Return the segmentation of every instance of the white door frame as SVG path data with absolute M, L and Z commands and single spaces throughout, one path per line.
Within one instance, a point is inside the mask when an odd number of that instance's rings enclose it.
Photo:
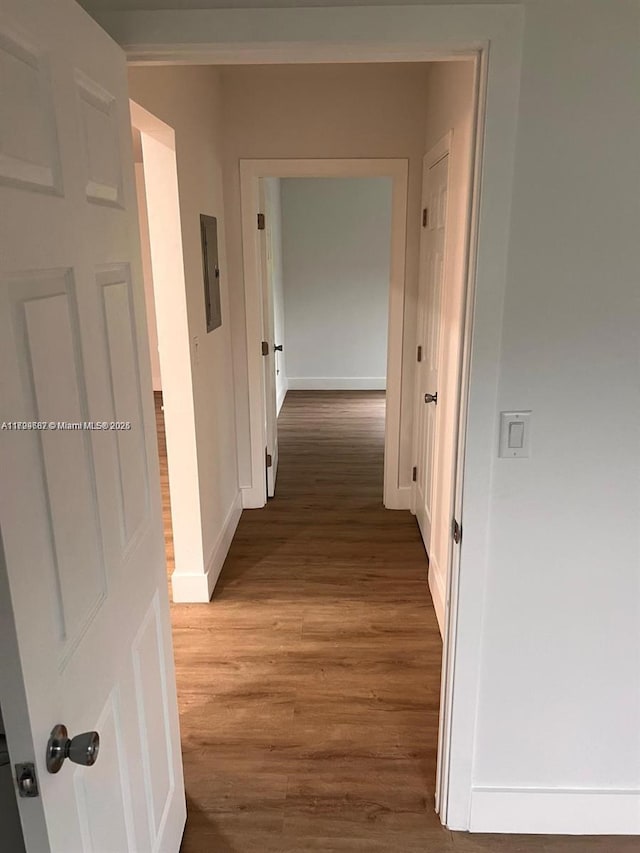
M 387 359 L 387 377 L 383 498 L 385 507 L 392 509 L 408 508 L 399 480 L 400 419 L 405 271 L 406 221 L 408 182 L 408 160 L 403 159 L 244 159 L 240 161 L 242 236 L 248 364 L 252 485 L 242 489 L 244 508 L 262 507 L 267 501 L 264 450 L 266 443 L 265 418 L 265 394 L 261 342 L 263 338 L 263 301 L 259 245 L 256 216 L 259 211 L 259 180 L 263 178 L 357 178 L 387 177 L 392 179 L 392 204 Z
M 455 555 L 451 575 L 449 663 L 443 682 L 451 699 L 447 766 L 441 770 L 448 778 L 447 796 L 439 815 L 449 829 L 468 830 L 471 824 L 471 808 L 474 797 L 474 758 L 485 582 L 489 569 L 488 562 L 492 473 L 495 457 L 501 321 L 506 288 L 511 199 L 513 182 L 525 9 L 517 4 L 468 4 L 329 8 L 170 10 L 96 13 L 96 17 L 125 50 L 130 63 L 220 64 L 440 61 L 477 57 L 479 70 L 477 137 L 474 178 L 474 205 L 471 225 L 468 318 L 473 316 L 474 328 L 463 357 L 464 384 L 469 392 L 461 407 L 460 423 L 463 440 L 459 453 L 459 470 L 464 473 L 464 537 Z M 462 476 L 457 476 L 456 516 L 461 518 Z M 452 690 L 455 668 L 455 696 Z

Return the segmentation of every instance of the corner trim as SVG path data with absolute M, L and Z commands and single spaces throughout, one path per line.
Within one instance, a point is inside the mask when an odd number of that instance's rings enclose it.
M 445 629 L 445 602 L 444 591 L 442 587 L 441 582 L 436 573 L 432 565 L 429 565 L 428 576 L 428 583 L 436 615 L 441 637 L 444 637 Z
M 186 573 L 174 571 L 171 576 L 173 599 L 174 603 L 206 603 L 210 601 L 214 589 L 221 572 L 242 512 L 242 494 L 238 491 L 224 521 L 208 561 L 206 570 L 202 573 Z
M 287 377 L 284 377 L 283 381 L 279 390 L 277 394 L 276 407 L 277 415 L 279 415 L 281 409 L 286 397 L 287 392 L 289 389 L 289 381 Z

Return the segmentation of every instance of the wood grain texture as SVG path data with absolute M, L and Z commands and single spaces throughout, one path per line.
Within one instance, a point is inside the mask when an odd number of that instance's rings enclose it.
M 181 853 L 445 853 L 622 853 L 636 848 L 637 839 L 474 835 L 443 830 L 433 809 L 439 700 L 441 641 L 427 585 L 427 562 L 415 520 L 408 512 L 386 511 L 382 505 L 384 430 L 384 392 L 289 392 L 279 420 L 280 462 L 275 498 L 263 509 L 244 512 L 211 604 L 172 606 L 172 614 L 189 816 Z M 161 457 L 167 543 L 171 543 L 166 463 Z M 157 406 L 159 430 L 162 434 L 162 410 Z
M 160 475 L 161 493 L 161 500 L 167 569 L 169 580 L 175 567 L 173 536 L 169 487 L 166 438 L 164 420 L 162 392 L 154 391 Z

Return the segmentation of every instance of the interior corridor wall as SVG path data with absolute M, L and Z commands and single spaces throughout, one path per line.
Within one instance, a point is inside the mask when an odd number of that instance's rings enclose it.
M 173 128 L 175 133 L 189 333 L 191 341 L 191 367 L 196 438 L 198 482 L 203 550 L 200 570 L 210 574 L 219 572 L 240 512 L 236 455 L 235 410 L 231 340 L 231 315 L 225 247 L 225 217 L 223 200 L 221 91 L 219 70 L 201 66 L 175 66 L 171 67 L 131 67 L 128 72 L 131 98 Z M 210 333 L 206 331 L 200 225 L 200 213 L 217 217 L 220 258 L 222 325 Z
M 348 390 L 386 387 L 387 336 L 391 237 L 391 200 L 392 180 L 388 178 L 290 178 L 282 180 L 282 225 L 284 265 L 284 300 L 286 323 L 286 342 L 289 388 L 308 390 Z
M 488 574 L 483 592 L 485 604 L 471 815 L 477 829 L 491 825 L 546 832 L 640 832 L 640 441 L 640 294 L 640 110 L 640 6 L 636 1 L 542 0 L 527 5 L 506 300 L 502 319 L 501 372 L 497 405 Z M 530 458 L 498 459 L 498 411 L 531 410 Z
M 425 103 L 427 64 L 380 64 L 223 67 L 222 74 L 225 127 L 225 195 L 229 273 L 233 319 L 233 341 L 236 384 L 240 485 L 247 486 L 252 481 L 249 460 L 249 421 L 241 231 L 239 162 L 241 158 L 401 158 L 409 159 L 408 220 L 405 289 L 405 327 L 412 330 L 415 308 L 420 219 L 421 174 L 426 122 Z M 411 481 L 411 415 L 413 400 L 414 337 L 411 332 L 406 336 L 403 358 L 403 380 L 401 406 L 400 485 L 409 488 Z

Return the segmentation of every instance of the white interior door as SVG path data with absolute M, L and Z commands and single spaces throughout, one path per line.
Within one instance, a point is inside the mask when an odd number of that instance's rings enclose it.
M 276 362 L 275 341 L 275 324 L 273 282 L 273 247 L 271 206 L 268 182 L 260 179 L 259 184 L 260 209 L 264 214 L 264 229 L 260 231 L 260 249 L 262 292 L 263 340 L 267 345 L 263 357 L 265 401 L 266 469 L 268 497 L 274 497 L 278 463 Z
M 71 0 L 4 0 L 0 29 L 0 209 L 0 378 L 1 384 L 0 477 L 0 694 L 12 763 L 33 762 L 40 796 L 18 800 L 26 844 L 29 853 L 176 853 L 186 817 L 161 519 L 159 480 L 136 209 L 125 58 L 120 48 Z M 66 762 L 56 774 L 48 772 L 45 759 L 50 731 L 63 723 L 71 736 L 89 730 L 99 731 L 101 743 L 94 767 Z M 106 429 L 84 429 L 88 422 L 108 424 Z
M 434 523 L 439 492 L 436 474 L 438 470 L 438 431 L 441 420 L 438 403 L 439 375 L 442 340 L 442 309 L 449 155 L 445 154 L 431 165 L 426 157 L 423 172 L 423 227 L 421 239 L 417 337 L 421 360 L 417 363 L 416 474 L 414 503 L 416 515 L 427 552 L 431 561 Z

